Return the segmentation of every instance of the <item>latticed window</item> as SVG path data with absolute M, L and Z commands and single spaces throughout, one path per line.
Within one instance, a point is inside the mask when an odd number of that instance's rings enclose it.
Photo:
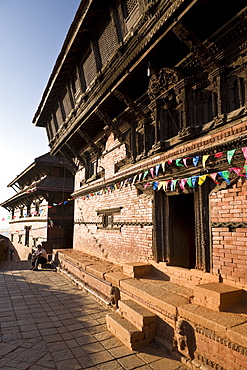
M 78 73 L 75 72 L 73 75 L 71 82 L 71 85 L 72 91 L 75 101 L 77 101 L 77 99 L 80 94 L 81 89 L 80 86 L 80 82 L 79 78 Z
M 130 17 L 133 12 L 135 11 L 138 6 L 138 0 L 123 0 L 124 14 L 125 18 L 126 18 Z
M 57 105 L 56 110 L 56 114 L 55 112 L 56 116 L 56 120 L 58 124 L 59 128 L 61 126 L 63 122 L 63 118 L 61 109 L 59 105 Z
M 68 91 L 66 90 L 63 91 L 63 96 L 62 101 L 65 113 L 66 118 L 67 116 L 70 112 L 71 112 L 72 108 L 71 102 Z
M 96 76 L 97 70 L 96 63 L 93 52 L 94 51 L 90 50 L 87 56 L 82 65 L 85 81 L 86 86 L 88 86 L 93 80 Z
M 98 42 L 101 59 L 102 65 L 106 62 L 112 53 L 116 50 L 118 43 L 117 33 L 114 25 L 111 19 L 109 18 L 100 33 L 98 38 Z

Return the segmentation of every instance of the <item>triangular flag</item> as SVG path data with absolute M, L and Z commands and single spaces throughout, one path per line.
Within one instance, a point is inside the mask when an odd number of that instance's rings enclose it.
M 143 173 L 139 173 L 138 178 L 139 182 L 141 180 L 142 174 Z
M 166 162 L 170 165 L 173 161 L 173 159 L 170 159 Z
M 158 190 L 159 190 L 163 187 L 163 183 L 162 182 L 158 182 Z
M 216 176 L 218 175 L 217 171 L 216 173 L 213 173 L 209 175 L 213 180 L 216 184 L 221 184 L 216 180 Z
M 209 156 L 210 155 L 204 155 L 202 158 L 202 164 L 205 169 L 205 165 L 207 160 Z
M 158 188 L 158 182 L 153 182 L 153 190 L 157 190 Z
M 197 157 L 193 157 L 192 161 L 193 159 L 193 165 L 196 167 L 200 158 L 199 156 L 195 156 Z
M 147 183 L 144 185 L 144 189 L 145 189 L 152 183 Z
M 148 174 L 148 170 L 146 170 L 143 175 L 143 181 L 145 178 Z
M 162 162 L 161 166 L 162 166 L 163 173 L 165 173 L 165 163 L 167 162 Z
M 247 161 L 247 147 L 243 147 L 242 150 L 244 156 Z
M 217 173 L 230 185 L 229 176 L 230 176 L 230 172 L 227 170 L 228 171 L 223 171 Z
M 133 184 L 134 184 L 136 180 L 137 176 L 136 174 L 133 179 L 132 185 Z
M 188 168 L 187 161 L 188 158 L 189 160 L 189 157 L 185 158 L 183 158 L 183 162 L 185 167 Z
M 176 159 L 175 161 L 177 166 L 183 166 L 183 164 L 179 163 L 181 159 L 180 157 L 180 159 Z
M 155 175 L 158 176 L 159 169 L 161 165 L 159 164 L 155 166 Z
M 219 159 L 223 156 L 223 152 L 218 152 L 217 154 L 216 152 L 214 156 Z
M 229 164 L 230 164 L 234 154 L 236 150 L 237 149 L 235 149 L 227 151 L 227 160 Z
M 175 190 L 178 179 L 174 180 L 171 180 L 171 191 L 174 191 Z
M 247 165 L 244 166 L 245 174 L 246 179 L 247 177 Z
M 180 187 L 182 190 L 183 192 L 185 189 L 185 184 L 187 183 L 187 179 L 180 179 L 179 182 Z
M 207 175 L 208 174 L 200 176 L 199 175 L 198 184 L 201 185 L 205 182 Z
M 245 177 L 246 176 L 240 173 L 243 169 L 244 168 L 234 167 L 230 169 L 229 170 L 229 171 L 233 171 L 239 176 Z
M 152 177 L 153 179 L 154 177 L 154 166 L 153 168 L 149 168 L 151 169 L 149 170 Z

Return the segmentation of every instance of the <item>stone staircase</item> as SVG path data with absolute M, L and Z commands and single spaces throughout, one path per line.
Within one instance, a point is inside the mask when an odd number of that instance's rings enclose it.
M 144 307 L 135 302 L 131 300 L 120 300 L 118 303 L 119 307 L 116 313 L 108 314 L 106 317 L 106 322 L 108 330 L 116 336 L 129 348 L 133 350 L 136 350 L 143 346 L 149 344 L 153 340 L 156 333 L 156 326 L 157 324 L 156 315 Z

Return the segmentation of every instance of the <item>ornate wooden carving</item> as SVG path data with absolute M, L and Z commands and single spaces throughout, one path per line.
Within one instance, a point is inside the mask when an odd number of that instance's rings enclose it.
M 84 159 L 71 144 L 65 143 L 67 144 L 65 144 L 68 148 L 73 154 L 75 158 L 77 158 L 81 165 L 85 167 L 86 165 L 86 161 Z
M 210 72 L 216 68 L 219 67 L 219 63 L 201 41 L 197 38 L 195 34 L 179 22 L 173 29 L 174 34 L 179 38 L 179 40 L 186 44 L 189 48 L 192 53 L 197 56 L 197 57 L 202 63 L 207 71 Z
M 148 93 L 151 100 L 151 101 L 154 100 L 164 92 L 173 86 L 175 86 L 178 82 L 184 78 L 184 76 L 177 69 L 171 68 L 163 68 L 159 70 L 155 69 L 152 67 L 150 67 L 150 79 L 148 87 Z

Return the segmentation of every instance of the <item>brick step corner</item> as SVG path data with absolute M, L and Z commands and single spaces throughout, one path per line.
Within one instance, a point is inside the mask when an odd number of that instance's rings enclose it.
M 117 313 L 106 314 L 106 324 L 109 331 L 125 344 L 128 348 L 132 350 L 136 350 L 143 346 L 147 345 L 152 339 L 145 337 L 145 333 L 142 331 L 137 329 L 137 327 L 130 322 L 125 318 Z
M 200 284 L 194 287 L 194 299 L 192 303 L 197 304 L 216 311 L 223 311 L 229 307 L 241 303 L 243 295 L 243 290 L 238 288 L 233 287 L 222 283 L 207 283 L 205 284 Z
M 138 328 L 139 330 L 149 332 L 147 331 L 152 332 L 155 334 L 156 328 L 156 320 L 157 318 L 155 314 L 150 311 L 146 308 L 140 305 L 132 300 L 121 300 L 117 303 L 119 303 L 119 307 L 118 312 L 125 318 Z

